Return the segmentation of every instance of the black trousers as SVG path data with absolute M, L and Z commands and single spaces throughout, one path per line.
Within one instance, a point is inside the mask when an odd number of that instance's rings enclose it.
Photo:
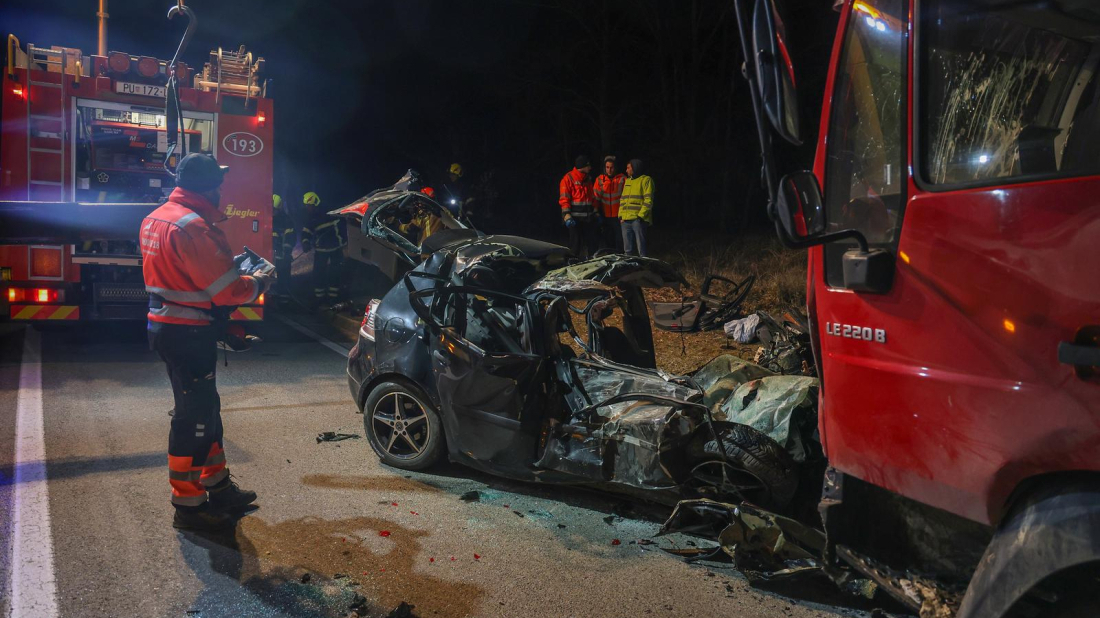
M 601 246 L 613 250 L 617 253 L 623 253 L 623 239 L 620 224 L 618 217 L 603 217 L 601 227 Z
M 334 301 L 339 298 L 342 284 L 343 247 L 328 251 L 316 248 L 314 252 L 313 275 L 315 299 L 326 299 Z
M 291 276 L 292 258 L 289 250 L 276 254 L 274 263 L 276 268 L 276 279 L 274 293 L 279 296 L 291 296 Z
M 222 481 L 227 475 L 223 445 L 223 428 L 220 413 L 220 398 L 216 386 L 216 367 L 217 363 L 216 330 L 213 326 L 195 326 L 150 324 L 149 335 L 150 346 L 165 363 L 172 387 L 175 407 L 171 422 L 168 447 L 169 479 L 173 489 L 172 502 L 179 507 L 198 507 L 206 500 L 205 488 Z
M 576 257 L 584 259 L 593 256 L 598 249 L 600 233 L 599 225 L 594 218 L 587 218 L 581 219 L 574 217 L 575 226 L 567 228 L 569 233 L 569 248 Z

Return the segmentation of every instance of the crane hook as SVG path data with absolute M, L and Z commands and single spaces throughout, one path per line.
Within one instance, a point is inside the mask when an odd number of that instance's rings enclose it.
M 177 0 L 177 5 L 170 8 L 166 17 L 171 20 L 181 13 L 189 20 L 186 29 L 175 54 L 170 64 L 173 71 L 174 71 L 179 58 L 186 48 L 198 24 L 197 19 L 194 13 L 189 7 L 185 6 L 183 0 Z

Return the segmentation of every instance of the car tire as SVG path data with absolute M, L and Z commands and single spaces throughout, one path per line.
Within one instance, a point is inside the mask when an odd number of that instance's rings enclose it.
M 688 461 L 693 473 L 684 488 L 695 497 L 708 497 L 725 502 L 738 502 L 742 499 L 765 508 L 779 510 L 789 504 L 798 487 L 798 464 L 782 446 L 766 435 L 746 425 L 716 421 L 715 427 L 725 452 L 723 459 L 713 434 L 708 427 L 701 427 L 699 437 L 688 447 Z M 731 486 L 741 486 L 736 490 L 723 490 L 718 482 L 719 478 L 732 480 Z
M 430 399 L 420 388 L 406 382 L 390 381 L 378 385 L 368 394 L 363 407 L 363 414 L 365 434 L 372 449 L 383 463 L 403 470 L 422 470 L 435 464 L 443 455 L 445 448 L 444 432 L 440 417 Z

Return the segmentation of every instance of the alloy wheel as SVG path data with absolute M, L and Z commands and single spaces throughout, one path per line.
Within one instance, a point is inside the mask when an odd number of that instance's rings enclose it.
M 413 459 L 425 451 L 432 429 L 431 423 L 422 403 L 407 393 L 393 392 L 387 394 L 380 399 L 372 412 L 371 419 L 378 447 L 387 454 L 400 459 Z

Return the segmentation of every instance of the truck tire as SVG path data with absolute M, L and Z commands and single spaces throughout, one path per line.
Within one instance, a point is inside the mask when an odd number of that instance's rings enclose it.
M 371 391 L 364 402 L 363 415 L 365 434 L 372 449 L 383 463 L 403 470 L 422 470 L 436 463 L 442 456 L 445 450 L 444 431 L 440 417 L 430 399 L 419 387 L 403 382 L 392 381 L 380 384 Z
M 691 479 L 686 484 L 688 492 L 728 502 L 748 501 L 765 508 L 779 511 L 790 502 L 798 487 L 798 465 L 783 447 L 766 435 L 746 425 L 726 422 L 714 422 L 715 428 L 724 448 L 725 458 L 720 453 L 719 446 L 709 428 L 705 426 L 699 430 L 699 436 L 688 447 L 687 460 L 692 469 Z M 721 480 L 729 480 L 730 484 L 725 489 L 721 485 Z

